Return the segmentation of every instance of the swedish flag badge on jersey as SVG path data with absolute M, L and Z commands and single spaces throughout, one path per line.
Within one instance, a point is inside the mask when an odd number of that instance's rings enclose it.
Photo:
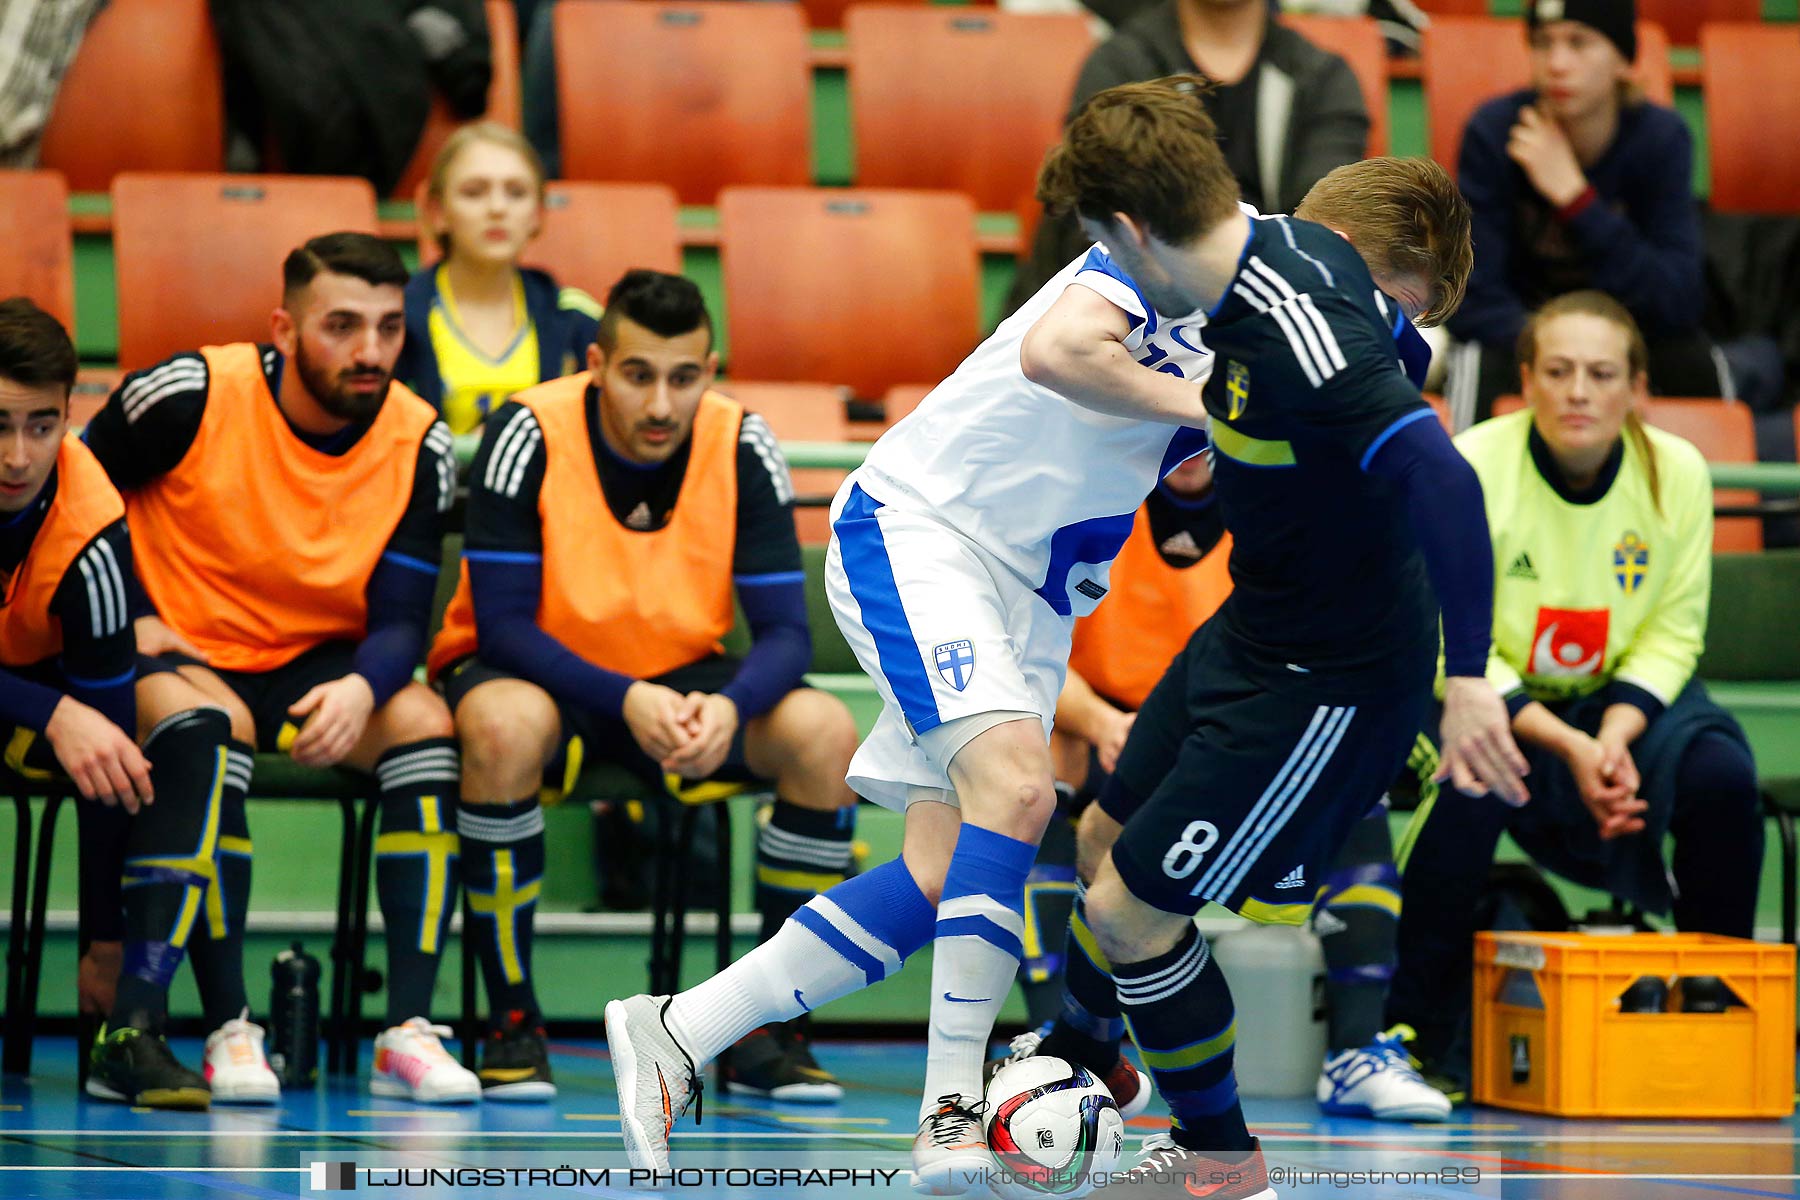
M 1227 420 L 1237 420 L 1243 414 L 1249 398 L 1250 374 L 1248 367 L 1236 360 L 1228 360 L 1227 365 L 1226 390 L 1228 405 Z
M 1634 593 L 1644 580 L 1648 569 L 1649 547 L 1634 530 L 1627 530 L 1613 549 L 1613 562 L 1616 581 L 1626 595 Z

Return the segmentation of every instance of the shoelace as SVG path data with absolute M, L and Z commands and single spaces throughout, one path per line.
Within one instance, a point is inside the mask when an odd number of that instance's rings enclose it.
M 1129 1172 L 1128 1176 L 1157 1173 L 1168 1167 L 1178 1165 L 1184 1154 L 1183 1149 L 1175 1143 L 1169 1135 L 1160 1134 L 1147 1137 L 1140 1149 L 1147 1157 Z
M 1008 1065 L 1025 1060 L 1036 1055 L 1042 1043 L 1042 1036 L 1035 1031 L 1028 1031 L 1014 1037 L 1009 1044 Z
M 948 1146 L 964 1135 L 958 1126 L 965 1123 L 972 1123 L 979 1129 L 981 1123 L 980 1118 L 987 1110 L 988 1105 L 985 1099 L 972 1106 L 966 1105 L 960 1093 L 953 1093 L 938 1097 L 937 1102 L 940 1108 L 926 1118 L 933 1144 L 941 1147 Z
M 702 1123 L 704 1085 L 692 1059 L 668 1025 L 668 1012 L 672 1002 L 672 997 L 662 1004 L 658 1014 L 664 1030 L 670 1041 L 682 1055 L 687 1071 L 687 1084 L 696 1127 Z
M 1423 1082 L 1423 1079 L 1409 1054 L 1401 1041 L 1384 1036 L 1377 1037 L 1375 1045 L 1379 1048 L 1373 1052 L 1387 1064 L 1389 1069 L 1404 1077 Z

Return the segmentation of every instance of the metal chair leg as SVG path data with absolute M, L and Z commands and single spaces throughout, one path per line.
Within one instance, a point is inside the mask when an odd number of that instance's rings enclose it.
M 715 935 L 715 973 L 722 972 L 731 964 L 733 957 L 731 922 L 733 903 L 731 891 L 733 874 L 732 849 L 732 825 L 729 802 L 721 801 L 713 805 L 716 815 L 718 904 L 716 908 L 717 924 Z
M 1766 791 L 1763 796 L 1765 808 L 1774 816 L 1781 843 L 1782 887 L 1781 910 L 1782 938 L 1785 943 L 1796 943 L 1796 894 L 1800 887 L 1797 872 L 1800 866 L 1797 862 L 1796 833 L 1793 815 L 1775 802 Z
M 673 887 L 667 957 L 664 983 L 657 994 L 673 994 L 679 991 L 682 963 L 685 949 L 686 921 L 691 888 Z M 691 859 L 698 822 L 698 813 L 696 807 L 683 805 L 681 812 L 671 872 L 672 877 L 674 864 L 683 864 Z
M 732 893 L 732 824 L 728 800 L 714 803 L 716 828 L 717 892 L 715 943 L 715 973 L 723 972 L 732 962 L 732 938 L 731 921 L 733 909 Z M 726 1096 L 731 1052 L 729 1046 L 715 1059 L 715 1084 L 718 1096 Z
M 45 934 L 49 879 L 54 849 L 55 824 L 66 793 L 54 792 L 45 798 L 44 812 L 39 825 L 35 872 L 32 882 L 31 913 L 26 954 L 24 989 L 20 1011 L 9 1023 L 23 1044 L 17 1059 L 20 1073 L 29 1073 L 36 1018 Z
M 379 804 L 373 795 L 365 798 L 363 812 L 358 831 L 353 903 L 351 913 L 351 954 L 347 1016 L 343 1053 L 344 1073 L 353 1075 L 357 1072 L 361 1029 L 362 1000 L 367 986 L 367 958 L 368 914 L 374 854 L 374 827 Z
M 675 843 L 670 838 L 671 813 L 668 804 L 656 804 L 652 892 L 652 922 L 649 959 L 647 964 L 649 993 L 658 995 L 667 993 L 669 923 L 676 885 Z
M 19 1029 L 18 1016 L 22 1012 L 27 959 L 26 944 L 29 931 L 28 906 L 33 826 L 29 795 L 15 791 L 11 797 L 15 806 L 16 822 L 10 921 L 6 957 L 5 1013 L 7 1018 L 4 1049 L 0 1054 L 0 1065 L 7 1074 L 24 1074 L 29 1064 L 28 1046 Z
M 351 905 L 353 897 L 358 823 L 355 799 L 347 796 L 339 798 L 342 824 L 336 920 L 330 952 L 332 967 L 331 997 L 327 1029 L 326 1065 L 328 1073 L 336 1074 L 344 1070 L 344 1046 L 353 1035 L 347 1030 L 348 994 L 351 978 Z

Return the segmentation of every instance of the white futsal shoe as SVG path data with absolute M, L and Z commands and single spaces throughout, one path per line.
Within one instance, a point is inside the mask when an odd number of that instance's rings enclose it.
M 670 1165 L 669 1138 L 673 1125 L 693 1104 L 697 1125 L 700 1119 L 703 1086 L 696 1065 L 668 1028 L 667 1013 L 672 997 L 639 995 L 607 1003 L 604 1014 L 607 1045 L 615 1076 L 622 1133 L 630 1164 L 635 1169 L 668 1170 Z
M 987 1175 L 996 1167 L 989 1149 L 984 1119 L 987 1107 L 985 1100 L 971 1104 L 958 1094 L 940 1096 L 934 1109 L 923 1118 L 913 1144 L 913 1190 L 932 1196 L 987 1195 Z
M 1384 1120 L 1442 1121 L 1451 1114 L 1450 1098 L 1424 1081 L 1403 1045 L 1412 1032 L 1403 1025 L 1381 1035 L 1362 1048 L 1343 1051 L 1325 1061 L 1315 1094 L 1322 1111 L 1329 1115 L 1361 1117 Z
M 407 1099 L 430 1104 L 450 1104 L 473 1103 L 481 1098 L 481 1085 L 476 1075 L 463 1067 L 444 1048 L 439 1038 L 451 1036 L 450 1028 L 431 1024 L 425 1017 L 414 1017 L 379 1034 L 375 1042 L 375 1061 L 369 1084 L 372 1095 Z
M 214 1103 L 234 1104 L 274 1104 L 280 1101 L 280 1082 L 268 1064 L 264 1051 L 265 1030 L 249 1021 L 247 1008 L 238 1017 L 228 1021 L 206 1038 L 203 1069 Z

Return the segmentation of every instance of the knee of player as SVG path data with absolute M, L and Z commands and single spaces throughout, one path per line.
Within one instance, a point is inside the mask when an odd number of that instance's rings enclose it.
M 1079 878 L 1086 883 L 1092 884 L 1098 876 L 1100 866 L 1110 852 L 1117 835 L 1117 824 L 1104 814 L 1097 803 L 1090 803 L 1082 813 L 1077 825 L 1076 836 L 1076 868 Z
M 465 774 L 480 772 L 508 772 L 542 764 L 528 762 L 544 739 L 527 712 L 509 709 L 504 705 L 478 702 L 474 696 L 458 708 L 454 722 Z
M 389 746 L 397 746 L 430 739 L 449 738 L 455 734 L 455 727 L 448 709 L 443 700 L 434 692 L 420 684 L 412 683 L 403 687 L 377 711 L 377 718 L 386 732 Z
M 841 780 L 857 748 L 859 737 L 854 718 L 843 702 L 829 693 L 809 688 L 802 688 L 788 694 L 771 714 L 770 731 L 778 753 L 794 767 L 809 774 Z

